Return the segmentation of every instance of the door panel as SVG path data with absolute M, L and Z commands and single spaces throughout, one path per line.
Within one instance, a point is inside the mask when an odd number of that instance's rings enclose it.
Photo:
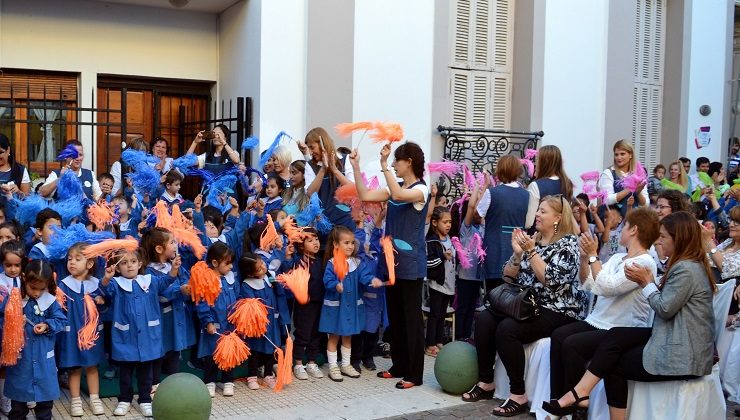
M 153 129 L 153 92 L 146 90 L 126 90 L 126 138 L 122 139 L 121 112 L 98 112 L 98 121 L 114 124 L 110 126 L 99 126 L 97 137 L 97 172 L 109 172 L 112 163 L 119 159 L 124 143 L 138 137 L 142 137 L 149 141 L 152 137 Z M 102 109 L 115 110 L 121 110 L 121 102 L 122 90 L 114 88 L 98 88 L 98 107 Z

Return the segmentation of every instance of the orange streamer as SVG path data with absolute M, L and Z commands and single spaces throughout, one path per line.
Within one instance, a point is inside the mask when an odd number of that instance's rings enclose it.
M 374 140 L 375 143 L 393 142 L 397 142 L 402 140 L 404 136 L 404 131 L 400 124 L 396 123 L 390 123 L 376 122 L 373 127 L 374 131 L 368 135 Z
M 218 339 L 215 350 L 213 354 L 213 359 L 220 370 L 227 371 L 231 370 L 243 363 L 251 354 L 250 350 L 246 343 L 234 332 L 227 332 Z
M 62 309 L 66 311 L 67 309 L 66 300 L 67 302 L 67 296 L 61 288 L 57 287 L 55 295 L 57 303 L 61 306 Z
M 114 211 L 107 202 L 101 200 L 101 203 L 96 203 L 90 206 L 87 211 L 88 215 L 88 219 L 100 230 L 104 229 L 106 225 L 112 224 L 114 217 Z
M 296 223 L 294 218 L 292 216 L 287 218 L 286 222 L 283 226 L 283 230 L 287 236 L 290 243 L 302 243 L 307 236 L 303 227 L 298 227 Z
M 261 337 L 267 330 L 267 325 L 269 324 L 267 307 L 258 298 L 244 298 L 235 302 L 232 313 L 228 317 L 228 321 L 234 325 L 236 332 L 247 337 Z
M 206 302 L 210 307 L 214 305 L 221 291 L 221 281 L 219 276 L 203 261 L 198 261 L 192 268 L 189 283 L 191 287 L 191 296 L 193 301 L 197 303 L 202 300 Z
M 156 227 L 161 227 L 169 230 L 172 225 L 172 217 L 169 212 L 167 204 L 164 200 L 158 200 L 155 206 L 152 210 L 156 215 Z
M 363 122 L 347 123 L 342 123 L 338 124 L 334 127 L 338 134 L 343 137 L 347 137 L 352 134 L 352 132 L 359 130 L 369 130 L 373 128 L 373 123 L 368 121 Z
M 85 294 L 83 299 L 84 301 L 84 324 L 78 332 L 78 346 L 80 350 L 89 350 L 94 347 L 99 337 L 98 329 L 99 321 L 99 313 L 95 301 L 89 294 Z
M 292 383 L 293 343 L 292 337 L 288 334 L 285 345 L 285 353 L 281 348 L 276 348 L 275 352 L 277 360 L 277 368 L 276 383 L 274 389 L 275 392 L 280 392 L 284 386 Z
M 11 366 L 16 364 L 19 356 L 25 344 L 25 321 L 23 312 L 22 301 L 19 288 L 13 288 L 10 293 L 10 297 L 5 309 L 5 319 L 3 328 L 2 345 L 2 352 L 0 355 L 0 364 L 6 366 Z
M 302 266 L 289 271 L 291 272 L 281 274 L 276 277 L 276 280 L 288 287 L 294 295 L 297 301 L 301 304 L 306 304 L 309 298 L 308 293 L 308 284 L 310 276 L 308 269 L 308 267 Z
M 128 251 L 133 252 L 139 248 L 139 242 L 134 239 L 107 239 L 97 244 L 89 245 L 83 250 L 83 255 L 87 258 L 94 258 L 99 256 L 103 256 L 107 260 L 111 259 L 117 252 L 124 251 Z
M 260 239 L 260 248 L 263 250 L 268 251 L 270 246 L 278 240 L 280 234 L 278 234 L 271 216 L 268 213 L 267 218 L 267 222 L 265 230 L 262 233 Z
M 343 281 L 349 271 L 349 264 L 347 258 L 343 252 L 338 248 L 340 247 L 335 247 L 333 253 L 333 262 L 335 274 L 336 274 L 340 281 Z
M 394 253 L 396 252 L 393 246 L 392 240 L 392 236 L 384 236 L 381 240 L 381 244 L 385 258 L 386 264 L 388 268 L 389 284 L 394 285 L 396 280 L 395 275 L 395 258 Z

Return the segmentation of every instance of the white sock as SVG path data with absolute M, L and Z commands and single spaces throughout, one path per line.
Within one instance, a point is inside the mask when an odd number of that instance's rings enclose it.
M 349 348 L 342 346 L 340 346 L 342 358 L 341 364 L 346 367 L 350 365 L 351 351 L 351 347 Z
M 336 351 L 332 352 L 327 350 L 327 360 L 331 368 L 332 367 L 337 366 L 338 353 Z
M 90 400 L 95 400 L 99 399 L 99 394 L 90 394 L 89 397 L 90 395 Z

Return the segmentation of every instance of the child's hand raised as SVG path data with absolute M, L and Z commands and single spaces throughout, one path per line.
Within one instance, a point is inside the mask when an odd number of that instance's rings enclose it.
M 373 279 L 370 284 L 372 288 L 379 288 L 383 286 L 384 285 L 383 281 L 378 278 L 373 278 Z
M 194 208 L 196 213 L 201 211 L 201 210 L 203 203 L 203 198 L 202 194 L 200 194 L 196 196 L 193 202 L 194 204 Z
M 104 278 L 102 279 L 103 285 L 107 285 L 114 276 L 115 274 L 115 267 L 111 265 L 111 266 L 106 267 L 105 272 Z
M 217 330 L 216 325 L 213 323 L 209 323 L 206 327 L 206 332 L 211 335 L 216 334 Z
M 46 333 L 49 329 L 48 324 L 44 323 L 40 323 L 35 325 L 33 329 L 35 334 L 39 335 L 42 334 Z
M 104 305 L 105 303 L 105 299 L 103 298 L 104 297 L 99 295 L 94 298 L 94 302 L 98 305 Z
M 336 287 L 335 287 L 338 293 L 342 293 L 343 291 L 343 286 L 341 282 L 337 284 Z
M 183 295 L 188 296 L 192 295 L 191 294 L 191 287 L 189 284 L 185 284 L 180 287 L 180 291 Z

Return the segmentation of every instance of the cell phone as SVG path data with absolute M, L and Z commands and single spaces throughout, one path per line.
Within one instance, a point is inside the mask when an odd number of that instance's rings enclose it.
M 215 135 L 213 131 L 211 130 L 207 130 L 202 133 L 202 138 L 205 140 L 211 140 L 215 138 Z

